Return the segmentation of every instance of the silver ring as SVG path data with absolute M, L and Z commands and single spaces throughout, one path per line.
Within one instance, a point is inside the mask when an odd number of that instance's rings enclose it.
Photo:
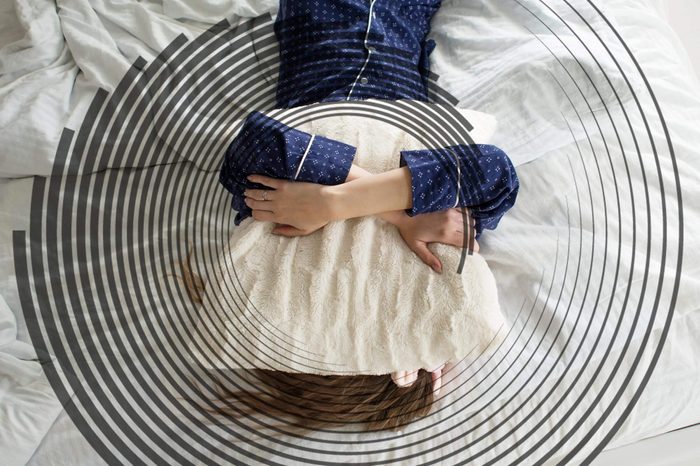
M 262 195 L 263 201 L 267 201 L 268 200 L 267 197 L 267 191 L 263 191 Z

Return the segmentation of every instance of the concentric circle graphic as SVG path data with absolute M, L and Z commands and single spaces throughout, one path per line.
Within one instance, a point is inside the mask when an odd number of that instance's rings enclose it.
M 503 309 L 509 323 L 504 341 L 481 354 L 472 354 L 447 372 L 442 397 L 428 415 L 396 432 L 364 432 L 360 425 L 319 428 L 301 436 L 285 426 L 283 419 L 258 413 L 225 419 L 213 414 L 221 385 L 244 392 L 263 388 L 244 371 L 208 371 L 193 363 L 187 348 L 203 310 L 192 303 L 179 264 L 188 259 L 197 277 L 216 278 L 213 264 L 234 227 L 229 195 L 217 182 L 223 154 L 245 116 L 254 110 L 272 111 L 275 101 L 278 48 L 269 15 L 233 25 L 224 20 L 194 40 L 178 37 L 150 63 L 138 58 L 112 93 L 98 90 L 79 129 L 63 129 L 51 178 L 35 178 L 30 230 L 13 232 L 18 287 L 28 328 L 51 384 L 77 428 L 109 464 L 337 464 L 519 464 L 591 462 L 626 421 L 652 373 L 670 325 L 679 284 L 683 243 L 682 200 L 673 148 L 661 110 L 641 68 L 615 28 L 593 2 L 513 0 L 512 8 L 536 21 L 528 29 L 560 66 L 549 71 L 549 85 L 571 105 L 559 112 L 577 150 L 558 162 L 569 173 L 571 190 L 566 194 L 566 212 L 551 212 L 567 220 L 550 247 L 543 243 L 522 254 L 541 258 L 538 283 L 530 296 L 507 297 Z M 456 138 L 470 143 L 472 126 L 457 112 L 445 111 L 460 101 L 438 86 L 438 75 L 431 76 L 430 98 L 438 107 L 415 101 L 379 102 L 347 101 L 342 106 L 344 114 L 363 116 L 396 125 L 429 146 L 445 145 Z M 545 174 L 525 165 L 518 168 L 522 189 L 508 227 L 515 230 L 529 203 L 542 202 L 549 193 Z M 243 359 L 249 344 L 265 345 L 271 357 L 284 359 L 290 351 L 304 353 L 303 342 L 294 341 L 266 322 L 267 334 L 257 343 L 229 334 L 239 345 L 228 350 Z M 285 122 L 291 125 L 339 114 L 323 104 L 287 111 Z M 217 334 L 199 335 L 212 345 L 228 331 L 223 324 Z M 495 231 L 493 243 L 485 239 L 485 249 L 503 247 Z M 605 34 L 590 25 L 593 15 L 606 26 Z M 552 14 L 537 18 L 535 3 Z M 311 365 L 324 355 L 305 354 Z M 650 343 L 651 333 L 660 334 L 658 346 Z M 611 69 L 623 79 L 611 79 Z M 556 33 L 569 31 L 566 40 Z

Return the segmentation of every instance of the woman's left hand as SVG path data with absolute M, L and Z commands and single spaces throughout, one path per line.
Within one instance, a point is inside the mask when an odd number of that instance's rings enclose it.
M 280 224 L 271 232 L 287 236 L 300 236 L 307 235 L 325 226 L 332 218 L 332 206 L 325 185 L 305 182 L 289 181 L 258 175 L 249 175 L 248 180 L 273 188 L 272 190 L 254 189 L 246 189 L 244 193 L 246 197 L 245 202 L 252 210 L 252 217 L 257 220 L 274 222 Z
M 460 247 L 468 247 L 471 240 L 472 252 L 479 252 L 478 242 L 473 238 L 474 234 L 472 224 L 473 220 L 469 217 L 467 227 L 473 230 L 466 235 L 464 233 L 464 215 L 458 207 L 445 210 L 421 214 L 412 217 L 402 212 L 394 219 L 388 220 L 396 226 L 405 243 L 422 261 L 438 273 L 442 272 L 442 263 L 428 247 L 429 243 L 440 243 Z
M 413 371 L 398 371 L 391 374 L 392 380 L 400 387 L 404 387 L 411 386 L 417 379 L 417 370 Z M 432 385 L 434 396 L 438 396 L 442 385 L 442 371 L 447 363 L 443 363 L 435 368 L 425 370 L 431 373 L 432 379 Z

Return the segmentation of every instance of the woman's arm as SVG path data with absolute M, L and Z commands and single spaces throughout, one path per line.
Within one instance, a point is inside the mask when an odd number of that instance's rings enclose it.
M 275 226 L 272 232 L 286 236 L 300 236 L 309 234 L 334 219 L 367 215 L 386 207 L 376 207 L 375 197 L 384 194 L 386 185 L 384 177 L 373 175 L 360 167 L 354 165 L 350 168 L 346 184 L 348 188 L 348 193 L 328 194 L 330 186 L 324 186 L 308 183 L 292 183 L 267 177 L 251 176 L 252 180 L 273 188 L 273 190 L 263 190 L 251 189 L 245 191 L 247 205 L 251 207 L 254 219 L 284 224 Z M 479 247 L 475 239 L 473 221 L 465 209 L 447 209 L 446 210 L 411 216 L 404 210 L 392 210 L 376 214 L 381 218 L 396 226 L 406 245 L 425 263 L 441 274 L 442 266 L 440 261 L 427 246 L 431 243 L 439 243 L 460 247 L 467 247 L 470 252 L 478 252 Z M 397 169 L 389 179 L 389 185 L 401 194 L 389 193 L 388 197 L 397 199 L 385 199 L 383 205 L 388 206 L 397 201 L 399 206 L 405 205 L 410 187 L 410 182 L 407 188 L 401 172 L 406 169 Z M 335 209 L 342 209 L 342 206 L 332 206 L 334 196 L 342 196 L 346 202 L 351 199 L 365 199 L 372 208 L 363 211 L 361 208 L 350 209 L 340 214 L 330 213 Z M 299 213 L 304 224 L 299 228 L 287 223 L 295 220 L 284 214 L 290 212 Z M 363 180 L 371 183 L 357 183 Z
M 309 228 L 301 229 L 289 224 L 279 224 L 273 229 L 272 233 L 288 236 L 300 236 L 312 233 L 315 229 L 313 230 Z M 380 218 L 392 224 L 397 226 L 409 218 L 405 211 L 400 209 L 396 209 L 389 211 L 382 212 L 375 214 Z M 349 182 L 364 177 L 372 176 L 372 173 L 357 165 L 352 164 L 349 171 L 345 182 Z M 263 195 L 263 190 L 257 190 L 251 189 L 245 191 L 245 195 L 253 200 L 257 197 L 261 201 L 265 195 L 269 201 L 272 195 L 269 191 Z M 270 205 L 265 208 L 271 211 L 274 207 Z M 316 210 L 323 210 L 322 206 L 318 205 Z M 323 199 L 326 196 L 319 194 L 319 199 Z M 330 216 L 325 222 L 332 221 Z M 251 181 L 256 179 L 252 177 Z
M 519 186 L 519 182 L 512 164 L 506 154 L 495 146 L 475 145 L 401 152 L 402 167 L 382 173 L 359 177 L 347 182 L 330 186 L 308 186 L 275 180 L 265 177 L 250 179 L 277 190 L 272 203 L 262 204 L 253 200 L 248 206 L 255 210 L 270 211 L 260 215 L 259 219 L 288 224 L 304 230 L 319 228 L 329 221 L 359 217 L 404 209 L 409 216 L 445 210 L 456 207 L 469 207 L 471 215 L 474 219 L 477 239 L 484 228 L 494 229 L 504 214 L 514 204 Z M 246 195 L 258 200 L 260 193 L 250 189 Z
M 393 223 L 404 218 L 396 212 L 404 209 L 409 216 L 442 211 L 455 207 L 468 207 L 475 221 L 476 239 L 484 228 L 495 228 L 503 214 L 514 204 L 519 186 L 517 176 L 507 155 L 495 146 L 481 145 L 461 145 L 437 149 L 402 151 L 400 155 L 401 168 L 373 175 L 352 164 L 356 148 L 341 142 L 296 130 L 258 112 L 253 112 L 246 119 L 240 131 L 228 149 L 220 173 L 220 181 L 232 195 L 232 207 L 238 212 L 235 219 L 237 225 L 255 210 L 259 211 L 255 218 L 283 223 L 308 233 L 320 228 L 330 221 L 376 214 Z M 275 189 L 286 194 L 268 192 L 257 197 L 251 193 L 264 191 L 257 186 L 253 178 L 246 178 L 251 173 L 266 175 L 268 179 L 295 180 L 300 183 L 277 183 Z M 260 204 L 274 197 L 276 202 Z M 297 184 L 296 188 L 284 188 L 291 184 Z M 275 214 L 279 220 L 270 220 Z
M 356 151 L 355 147 L 339 141 L 308 133 L 290 127 L 277 120 L 259 112 L 251 112 L 246 118 L 227 150 L 220 170 L 219 181 L 231 194 L 231 206 L 237 213 L 233 223 L 237 225 L 252 214 L 251 209 L 245 204 L 243 191 L 248 188 L 260 187 L 246 179 L 249 174 L 261 174 L 273 178 L 292 180 L 327 185 L 342 183 L 346 180 Z
M 273 188 L 272 192 L 268 190 L 248 189 L 243 193 L 247 196 L 246 204 L 253 210 L 254 218 L 293 226 L 302 230 L 314 230 L 328 222 L 384 213 L 391 211 L 399 211 L 411 208 L 411 179 L 409 170 L 404 167 L 377 174 L 360 176 L 348 182 L 336 185 L 322 185 L 313 183 L 293 182 L 257 175 L 249 175 L 248 180 Z
M 435 149 L 405 150 L 400 152 L 400 166 L 406 166 L 411 170 L 413 206 L 407 212 L 410 216 L 457 207 L 469 207 L 475 222 L 476 238 L 485 229 L 495 229 L 503 215 L 514 205 L 519 188 L 519 181 L 513 165 L 507 154 L 498 147 L 487 144 L 461 144 Z
M 385 212 L 410 209 L 412 207 L 411 174 L 408 168 L 403 167 L 376 174 L 360 177 L 342 184 L 327 187 L 331 210 L 331 220 L 340 220 L 378 214 Z
M 382 212 L 375 215 L 380 218 L 394 225 L 399 226 L 399 224 L 409 218 L 405 211 L 397 209 L 397 210 Z M 353 164 L 350 169 L 346 182 L 349 182 L 364 177 L 373 175 L 372 173 L 357 165 Z

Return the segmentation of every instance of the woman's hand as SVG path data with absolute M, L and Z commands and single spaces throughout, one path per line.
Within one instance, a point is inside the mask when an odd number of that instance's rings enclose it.
M 252 217 L 257 220 L 274 222 L 281 224 L 273 229 L 273 233 L 289 236 L 296 236 L 307 235 L 325 226 L 333 217 L 333 207 L 329 193 L 324 185 L 312 183 L 282 180 L 259 175 L 249 175 L 248 180 L 273 188 L 272 190 L 248 189 L 244 191 L 246 204 L 253 210 Z
M 391 374 L 392 379 L 397 386 L 401 387 L 407 387 L 412 385 L 417 379 L 418 370 L 413 371 L 398 371 Z M 431 373 L 434 396 L 438 396 L 442 385 L 442 371 L 446 364 L 446 362 L 432 369 L 425 369 Z
M 447 210 L 422 214 L 411 217 L 404 213 L 391 222 L 397 227 L 403 239 L 410 249 L 426 264 L 438 273 L 441 273 L 442 265 L 438 258 L 428 249 L 427 245 L 434 242 L 460 247 L 469 247 L 469 243 L 463 246 L 463 242 L 471 240 L 474 253 L 479 251 L 478 243 L 474 239 L 473 220 L 467 215 L 467 227 L 471 229 L 468 235 L 464 234 L 465 219 L 460 208 L 453 208 Z

